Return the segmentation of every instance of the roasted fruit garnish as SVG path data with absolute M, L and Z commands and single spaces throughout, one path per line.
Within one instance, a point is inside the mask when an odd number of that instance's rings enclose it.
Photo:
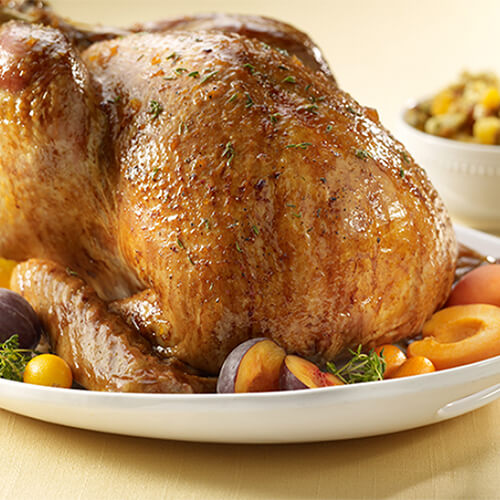
M 41 335 L 41 326 L 38 317 L 29 302 L 20 295 L 10 290 L 4 288 L 0 288 L 0 342 L 4 342 L 15 334 L 17 337 L 20 349 L 33 349 L 39 343 Z
M 461 278 L 453 289 L 447 302 L 447 306 L 463 305 L 468 304 L 490 304 L 500 307 L 500 264 L 482 265 L 466 274 Z
M 10 279 L 12 271 L 17 264 L 17 262 L 12 260 L 6 259 L 0 257 L 0 288 L 9 288 Z
M 327 372 L 323 372 L 313 363 L 301 357 L 293 355 L 288 355 L 285 358 L 281 368 L 280 383 L 281 390 L 297 390 L 311 388 L 317 388 L 341 385 L 345 384 L 339 378 L 332 374 Z
M 424 356 L 431 360 L 438 370 L 444 369 L 471 363 L 500 355 L 500 307 L 484 304 L 473 304 L 449 307 L 435 313 L 424 326 L 422 331 L 423 339 L 410 344 L 407 351 L 409 357 Z
M 406 377 L 410 376 L 419 375 L 436 371 L 435 367 L 431 360 L 430 360 L 424 356 L 416 356 L 407 359 L 394 373 L 392 377 L 395 378 Z
M 247 341 L 236 347 L 228 356 L 224 362 L 218 379 L 217 388 L 218 393 L 262 392 L 280 390 L 280 370 L 286 355 L 285 351 L 274 342 L 266 338 L 255 338 Z
M 42 354 L 31 359 L 26 366 L 24 373 L 23 380 L 26 383 L 45 386 L 65 388 L 71 388 L 73 379 L 71 370 L 68 364 L 60 357 L 53 354 Z
M 407 358 L 405 354 L 400 348 L 395 345 L 391 344 L 385 344 L 375 348 L 375 353 L 382 357 L 385 362 L 384 379 L 392 377 L 397 371 L 405 362 Z

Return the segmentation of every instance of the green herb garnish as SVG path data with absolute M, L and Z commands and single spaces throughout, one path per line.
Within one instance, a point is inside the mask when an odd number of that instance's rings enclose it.
M 238 98 L 239 94 L 237 91 L 236 93 L 231 96 L 228 100 L 227 102 L 230 103 L 234 101 Z
M 175 71 L 178 74 L 183 74 L 181 73 L 186 72 L 189 71 L 185 68 L 184 68 L 178 67 L 180 68 L 176 68 Z
M 20 349 L 19 344 L 18 335 L 14 335 L 1 344 L 0 342 L 0 378 L 17 381 L 23 381 L 23 373 L 27 363 L 31 360 L 35 353 L 34 351 L 27 349 Z
M 304 142 L 303 143 L 295 144 L 291 144 L 286 146 L 287 149 L 294 148 L 307 149 L 307 147 L 312 146 L 312 143 Z
M 251 74 L 255 73 L 255 68 L 252 64 L 248 63 L 247 63 L 243 65 L 243 67 L 249 69 L 249 70 Z
M 400 177 L 403 178 L 404 178 L 405 174 L 404 168 L 403 170 L 401 167 L 400 172 Z
M 216 75 L 218 72 L 217 70 L 209 73 L 202 79 L 200 83 L 204 83 L 212 77 Z
M 376 381 L 383 380 L 383 376 L 386 368 L 386 362 L 383 356 L 383 352 L 379 356 L 372 348 L 367 355 L 361 352 L 362 347 L 360 343 L 356 351 L 349 349 L 352 358 L 345 364 L 338 369 L 334 362 L 328 362 L 326 365 L 327 370 L 347 384 Z
M 247 92 L 245 92 L 245 95 L 247 99 L 245 106 L 245 108 L 249 108 L 253 106 L 254 103 L 249 93 Z
M 70 268 L 71 267 L 66 267 L 65 272 L 66 270 L 67 275 L 70 276 L 79 277 L 78 273 Z
M 151 100 L 150 103 L 150 109 L 147 113 L 151 114 L 153 119 L 156 119 L 160 115 L 163 110 L 163 106 L 157 101 L 155 100 Z
M 186 76 L 196 78 L 199 76 L 199 72 L 197 71 L 193 71 L 191 72 Z
M 111 104 L 115 104 L 119 102 L 122 98 L 122 96 L 121 95 L 117 95 L 113 98 L 108 100 L 107 102 Z
M 297 108 L 300 110 L 304 110 L 309 111 L 315 114 L 317 114 L 317 110 L 319 109 L 319 106 L 315 104 L 310 104 L 312 105 L 308 105 L 300 106 Z
M 294 76 L 290 75 L 286 77 L 281 81 L 284 83 L 290 83 L 295 84 L 296 82 L 296 80 Z
M 362 149 L 357 149 L 355 152 L 355 156 L 361 159 L 364 159 L 373 158 L 371 154 L 368 152 Z
M 231 142 L 228 142 L 225 147 L 225 149 L 222 155 L 222 157 L 227 157 L 227 161 L 226 162 L 227 166 L 230 166 L 233 160 L 235 151 Z
M 348 107 L 347 105 L 347 110 L 352 114 L 356 116 L 362 116 L 362 114 L 353 109 L 350 105 Z
M 275 113 L 270 115 L 270 119 L 272 123 L 277 123 L 278 120 L 281 115 L 279 114 L 281 113 Z
M 408 164 L 410 163 L 410 159 L 408 154 L 404 151 L 401 151 L 400 153 L 402 157 L 404 162 Z

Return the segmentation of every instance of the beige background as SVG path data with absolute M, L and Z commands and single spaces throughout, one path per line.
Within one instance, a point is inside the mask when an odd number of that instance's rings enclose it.
M 0 498 L 144 499 L 316 499 L 331 498 L 354 499 L 500 499 L 500 400 L 489 406 L 465 416 L 438 425 L 387 436 L 343 442 L 281 446 L 246 446 L 206 445 L 122 437 L 65 428 L 16 416 L 0 410 Z M 82 21 L 124 24 L 192 12 L 224 10 L 271 15 L 290 22 L 310 33 L 323 49 L 340 84 L 362 103 L 376 107 L 389 128 L 394 129 L 399 111 L 408 98 L 427 94 L 454 78 L 462 68 L 500 70 L 499 45 L 500 1 L 472 0 L 378 1 L 260 0 L 256 1 L 200 0 L 171 1 L 151 0 L 54 0 L 53 4 L 59 12 Z

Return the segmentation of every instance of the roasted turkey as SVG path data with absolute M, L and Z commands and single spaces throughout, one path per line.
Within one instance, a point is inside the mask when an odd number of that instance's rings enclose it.
M 447 211 L 424 172 L 381 124 L 375 110 L 361 106 L 337 85 L 320 52 L 306 36 L 289 26 L 269 19 L 237 16 L 204 16 L 119 30 L 86 31 L 58 18 L 45 4 L 4 2 L 0 35 L 0 256 L 27 262 L 17 265 L 11 285 L 31 302 L 41 318 L 54 350 L 70 363 L 77 381 L 91 390 L 186 392 L 210 391 L 223 361 L 233 347 L 251 337 L 269 336 L 290 353 L 296 353 L 320 363 L 331 359 L 348 347 L 394 341 L 419 332 L 425 320 L 446 300 L 453 278 L 457 247 Z

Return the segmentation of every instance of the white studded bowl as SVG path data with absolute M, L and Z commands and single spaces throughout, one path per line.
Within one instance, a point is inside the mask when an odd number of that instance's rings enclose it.
M 484 231 L 500 234 L 500 146 L 491 146 L 466 143 L 434 136 L 414 128 L 405 122 L 404 117 L 407 108 L 399 117 L 397 138 L 401 141 L 412 155 L 418 164 L 424 168 L 444 201 L 452 217 L 457 221 Z

